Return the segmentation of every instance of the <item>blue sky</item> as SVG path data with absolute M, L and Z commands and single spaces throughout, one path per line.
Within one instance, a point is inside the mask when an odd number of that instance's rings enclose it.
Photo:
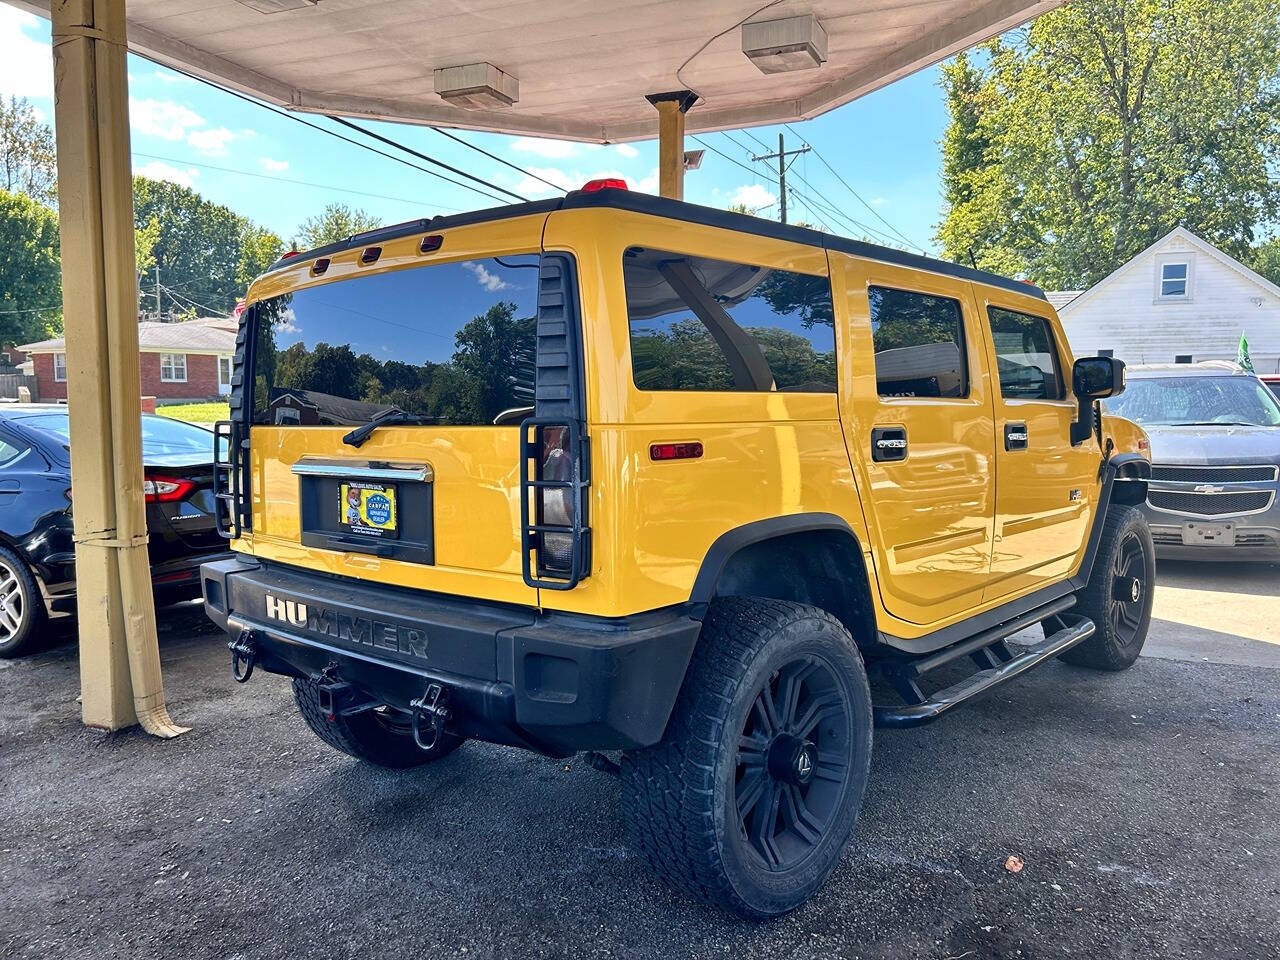
M 305 218 L 336 200 L 365 210 L 385 223 L 493 205 L 493 201 L 348 144 L 140 58 L 129 57 L 134 172 L 184 184 L 279 233 L 288 242 Z M 824 221 L 834 232 L 907 246 L 876 214 L 916 245 L 935 253 L 932 233 L 940 215 L 940 140 L 947 118 L 936 69 L 929 69 L 795 128 L 866 202 L 864 206 L 813 153 L 799 157 L 791 169 L 810 185 L 794 184 L 869 229 L 862 230 L 824 210 L 804 210 L 803 201 L 789 200 L 789 220 Z M 573 187 L 600 175 L 622 175 L 635 188 L 656 192 L 657 147 L 654 141 L 604 147 L 459 131 L 464 138 L 550 180 Z M 708 151 L 701 167 L 686 176 L 686 200 L 722 208 L 738 200 L 776 219 L 777 181 L 745 151 L 766 152 L 753 137 L 776 149 L 778 127 L 764 127 L 700 137 L 757 174 Z M 48 21 L 0 4 L 0 95 L 28 97 L 50 123 L 53 113 Z M 551 189 L 420 126 L 368 123 L 383 134 L 533 199 L 557 194 Z M 303 114 L 311 123 L 333 127 L 328 120 Z M 788 148 L 801 144 L 787 131 Z

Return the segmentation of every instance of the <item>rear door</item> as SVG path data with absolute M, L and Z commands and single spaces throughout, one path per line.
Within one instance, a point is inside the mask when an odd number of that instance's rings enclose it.
M 843 366 L 840 401 L 847 442 L 859 475 L 881 597 L 887 612 L 910 623 L 929 624 L 965 612 L 980 602 L 989 575 L 994 509 L 994 449 L 991 388 L 984 358 L 984 339 L 968 282 L 855 258 L 832 252 L 832 272 L 843 275 L 851 345 L 849 362 Z
M 1071 572 L 1087 538 L 1095 504 L 1098 457 L 1096 444 L 1070 445 L 1070 426 L 1078 410 L 1068 388 L 1071 355 L 1051 319 L 1048 303 L 980 287 L 991 365 L 996 374 L 996 520 L 991 583 L 986 594 L 987 600 L 1018 594 L 1055 582 Z
M 519 422 L 532 413 L 541 239 L 545 213 L 404 236 L 288 266 L 255 285 L 251 436 L 252 550 L 263 558 L 385 584 L 532 605 L 538 594 L 522 580 L 521 554 Z M 343 439 L 356 428 L 383 416 L 416 419 L 377 428 L 360 444 Z

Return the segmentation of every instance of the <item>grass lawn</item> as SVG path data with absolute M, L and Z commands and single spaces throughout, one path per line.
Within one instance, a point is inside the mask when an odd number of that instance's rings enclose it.
M 229 404 L 220 402 L 204 402 L 200 403 L 165 405 L 156 407 L 158 414 L 176 419 L 197 423 L 210 423 L 229 418 Z

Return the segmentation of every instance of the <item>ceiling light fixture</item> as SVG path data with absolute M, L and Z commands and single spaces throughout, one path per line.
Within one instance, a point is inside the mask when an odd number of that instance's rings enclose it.
M 434 70 L 435 92 L 448 103 L 468 110 L 509 107 L 519 100 L 519 80 L 489 63 L 475 63 L 465 65 L 441 68 Z
M 782 19 L 747 23 L 742 25 L 742 46 L 744 54 L 765 74 L 772 74 L 817 68 L 827 59 L 828 35 L 814 15 L 807 14 Z

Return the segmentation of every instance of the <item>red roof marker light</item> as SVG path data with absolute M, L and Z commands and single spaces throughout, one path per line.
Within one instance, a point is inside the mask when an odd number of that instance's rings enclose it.
M 591 180 L 584 184 L 581 188 L 583 192 L 595 192 L 606 189 L 620 189 L 625 190 L 629 189 L 625 180 L 621 178 L 602 178 Z

